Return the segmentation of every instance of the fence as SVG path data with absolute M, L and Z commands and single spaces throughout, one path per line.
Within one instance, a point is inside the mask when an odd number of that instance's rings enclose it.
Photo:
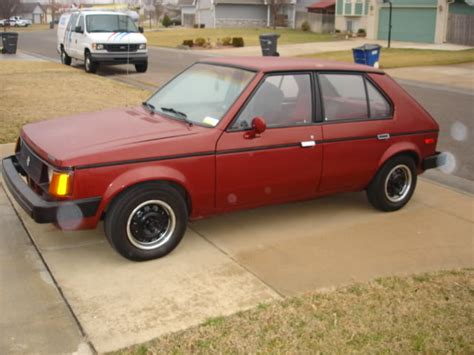
M 448 21 L 447 42 L 457 44 L 473 46 L 474 44 L 474 15 L 454 14 L 449 14 Z
M 309 24 L 312 32 L 323 33 L 329 33 L 335 30 L 335 14 L 325 14 L 305 12 L 296 12 L 296 28 L 300 29 L 303 22 L 307 21 Z

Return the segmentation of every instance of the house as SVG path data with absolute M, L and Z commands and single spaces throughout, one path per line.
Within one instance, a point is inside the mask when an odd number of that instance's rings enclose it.
M 181 9 L 181 22 L 182 26 L 187 27 L 193 27 L 195 24 L 196 6 L 195 2 L 197 1 L 195 0 L 179 0 L 178 5 Z
M 335 15 L 336 0 L 322 0 L 318 2 L 313 2 L 307 5 L 304 11 L 297 11 L 296 16 L 296 28 L 301 28 L 302 24 L 306 22 L 309 24 L 311 31 L 321 33 L 329 33 L 334 31 Z
M 195 20 L 196 24 L 211 28 L 226 27 L 245 27 L 249 28 L 268 27 L 273 25 L 271 6 L 272 0 L 195 0 Z M 275 25 L 295 28 L 296 10 L 296 0 L 274 0 L 279 6 L 278 12 L 275 21 Z
M 44 6 L 39 3 L 20 3 L 17 9 L 16 14 L 18 16 L 31 20 L 33 24 L 47 23 L 47 10 Z
M 447 42 L 470 45 L 474 45 L 474 2 L 470 0 L 392 0 L 392 22 L 391 39 L 401 41 L 431 43 L 440 43 Z M 336 28 L 343 31 L 356 32 L 360 29 L 365 29 L 368 39 L 379 39 L 384 40 L 388 38 L 389 16 L 389 4 L 378 0 L 336 0 L 336 15 L 335 24 Z

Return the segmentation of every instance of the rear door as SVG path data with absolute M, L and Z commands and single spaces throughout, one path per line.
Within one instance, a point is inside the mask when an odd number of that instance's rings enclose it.
M 377 170 L 380 159 L 390 144 L 390 135 L 393 125 L 393 111 L 392 104 L 379 88 L 362 73 L 332 72 L 322 72 L 318 74 L 324 120 L 323 125 L 324 159 L 324 165 L 320 188 L 320 192 L 330 192 L 344 190 L 357 190 L 365 188 Z
M 321 140 L 321 126 L 313 123 L 314 102 L 312 94 L 313 82 L 311 73 L 285 73 L 265 76 L 262 81 L 229 128 L 222 135 L 217 144 L 216 166 L 217 182 L 216 192 L 218 209 L 222 210 L 260 205 L 308 197 L 315 194 L 320 177 L 322 160 L 322 148 L 317 142 Z M 262 117 L 268 126 L 262 134 L 250 139 L 244 135 L 250 128 L 253 117 Z
M 69 19 L 69 22 L 66 29 L 63 42 L 65 50 L 68 55 L 75 58 L 75 54 L 73 44 L 73 36 L 75 33 L 75 28 L 78 18 L 78 14 L 74 12 Z

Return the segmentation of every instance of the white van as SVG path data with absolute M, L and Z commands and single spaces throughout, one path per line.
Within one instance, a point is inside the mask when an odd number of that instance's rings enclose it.
M 127 14 L 112 11 L 83 10 L 64 13 L 58 22 L 57 43 L 57 50 L 61 57 L 61 62 L 66 65 L 70 65 L 73 58 L 79 60 L 84 61 L 85 71 L 89 73 L 95 73 L 99 65 L 128 64 L 134 64 L 137 72 L 146 72 L 148 64 L 147 41 L 143 34 L 143 29 L 137 26 Z

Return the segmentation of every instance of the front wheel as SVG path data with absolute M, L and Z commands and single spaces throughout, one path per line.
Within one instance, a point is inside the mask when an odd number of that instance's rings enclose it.
M 135 64 L 135 68 L 137 72 L 142 73 L 146 72 L 147 71 L 148 63 L 149 62 L 143 62 L 145 63 Z
M 61 56 L 61 63 L 65 65 L 71 65 L 71 62 L 72 60 L 70 56 L 68 56 L 63 47 L 61 50 L 60 58 Z
M 98 66 L 98 64 L 92 60 L 90 52 L 87 51 L 85 54 L 84 62 L 85 70 L 88 73 L 96 73 Z
M 393 158 L 384 164 L 368 187 L 367 194 L 369 202 L 376 208 L 383 211 L 394 211 L 403 207 L 411 198 L 415 189 L 417 181 L 417 174 L 415 161 L 410 157 L 405 155 L 401 155 Z
M 184 196 L 174 187 L 165 183 L 148 183 L 131 188 L 114 200 L 107 212 L 104 225 L 106 235 L 110 243 L 116 251 L 129 260 L 142 261 L 163 257 L 169 253 L 179 244 L 186 230 L 188 214 Z

